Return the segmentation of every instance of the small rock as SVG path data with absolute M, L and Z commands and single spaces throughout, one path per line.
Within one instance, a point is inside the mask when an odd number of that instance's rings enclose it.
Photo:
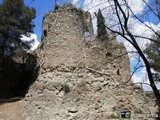
M 62 98 L 64 95 L 65 94 L 64 91 L 61 91 L 58 95 L 58 97 Z
M 78 111 L 75 107 L 70 109 L 67 111 L 70 113 L 77 113 Z

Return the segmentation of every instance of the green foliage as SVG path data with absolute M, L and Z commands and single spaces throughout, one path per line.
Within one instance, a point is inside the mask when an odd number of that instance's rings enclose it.
M 156 71 L 158 72 L 155 74 L 153 74 L 154 80 L 155 78 L 157 82 L 157 76 L 159 79 L 160 74 L 159 76 L 160 70 L 160 66 L 159 68 L 160 64 L 160 43 L 159 45 L 160 41 L 160 37 L 158 36 L 156 36 L 154 37 L 157 42 L 153 42 L 153 41 L 149 44 L 147 44 L 146 49 L 144 51 L 147 56 L 147 57 L 149 60 L 149 61 L 151 68 L 152 68 Z
M 9 55 L 13 55 L 14 52 L 18 47 L 23 46 L 27 48 L 29 48 L 29 46 L 21 41 L 20 38 L 22 34 L 26 34 L 29 32 L 33 33 L 33 29 L 34 25 L 32 21 L 35 17 L 36 12 L 34 8 L 29 8 L 29 7 L 25 5 L 23 0 L 3 0 L 3 2 L 4 3 L 0 4 L 0 54 L 4 56 Z
M 102 14 L 100 9 L 98 10 L 97 21 L 97 37 L 100 38 L 101 38 L 107 34 L 107 32 L 105 26 L 105 20 Z
M 65 93 L 67 93 L 71 91 L 69 85 L 65 83 L 63 86 L 63 89 Z
M 150 44 L 147 44 L 146 48 L 144 52 L 145 52 L 149 60 L 151 67 L 152 68 L 156 71 L 160 72 L 160 66 L 159 68 L 160 64 L 160 44 L 159 44 L 155 42 L 151 42 Z M 155 40 L 160 43 L 160 37 L 155 37 Z

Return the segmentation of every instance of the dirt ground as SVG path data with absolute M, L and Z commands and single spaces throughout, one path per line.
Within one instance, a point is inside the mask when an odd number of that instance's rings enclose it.
M 20 101 L 10 102 L 0 103 L 0 120 L 25 120 L 25 117 L 23 111 L 24 104 L 24 100 L 18 100 Z

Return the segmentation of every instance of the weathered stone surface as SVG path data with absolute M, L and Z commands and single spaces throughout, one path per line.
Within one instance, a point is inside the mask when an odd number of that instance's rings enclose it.
M 83 55 L 84 51 L 83 44 L 84 39 L 83 36 L 86 30 L 90 32 L 90 34 L 93 34 L 93 30 L 91 22 L 90 23 L 91 18 L 90 14 L 81 10 L 79 10 L 71 5 L 64 5 L 64 6 L 55 11 L 51 11 L 44 16 L 43 23 L 43 28 L 42 41 L 40 55 L 43 57 L 40 57 L 40 61 L 43 66 L 44 69 L 52 68 L 52 69 L 56 67 L 61 65 L 68 66 L 72 66 L 74 67 L 83 62 Z
M 124 47 L 123 44 L 119 43 L 114 40 L 108 41 L 107 46 L 103 46 L 100 41 L 91 36 L 89 41 L 82 41 L 85 39 L 83 37 L 87 26 L 89 31 L 92 36 L 92 27 L 88 27 L 92 23 L 85 23 L 86 18 L 82 17 L 86 14 L 86 16 L 90 16 L 89 14 L 70 5 L 65 5 L 59 8 L 55 11 L 51 11 L 44 16 L 43 24 L 43 28 L 42 43 L 38 51 L 37 51 L 39 59 L 40 68 L 40 72 L 39 76 L 37 80 L 31 87 L 25 99 L 26 101 L 25 109 L 26 115 L 27 120 L 104 120 L 109 119 L 115 114 L 116 110 L 126 108 L 135 113 L 155 113 L 157 108 L 154 106 L 155 102 L 154 98 L 148 97 L 143 94 L 140 90 L 136 90 L 131 86 L 131 82 L 128 82 L 128 85 L 123 85 L 128 81 L 130 77 L 130 73 L 129 60 Z M 88 21 L 91 18 L 87 18 Z
M 102 75 L 96 76 L 97 73 L 91 72 L 87 72 L 84 77 L 78 77 L 79 71 L 75 70 L 70 73 L 66 72 L 62 72 L 56 71 L 52 72 L 48 72 L 39 76 L 38 81 L 31 87 L 27 97 L 26 98 L 26 107 L 25 105 L 26 112 L 26 116 L 27 120 L 37 120 L 41 118 L 43 120 L 51 119 L 54 120 L 61 120 L 65 119 L 68 120 L 72 119 L 81 120 L 92 120 L 96 119 L 105 120 L 109 116 L 110 116 L 117 110 L 123 108 L 127 108 L 133 112 L 138 113 L 142 113 L 147 112 L 149 115 L 149 112 L 155 112 L 156 109 L 154 100 L 147 97 L 139 91 L 134 90 L 132 86 L 124 87 L 118 86 L 113 82 L 109 76 Z M 69 87 L 70 91 L 65 93 L 65 83 Z M 47 76 L 53 76 L 52 77 Z

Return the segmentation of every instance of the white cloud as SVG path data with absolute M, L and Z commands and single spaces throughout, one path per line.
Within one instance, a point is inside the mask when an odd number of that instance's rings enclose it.
M 134 84 L 135 83 L 136 85 L 142 85 L 144 91 L 152 91 L 152 88 L 151 88 L 149 80 L 147 76 L 146 70 L 144 67 L 141 71 L 140 70 L 138 74 L 134 74 L 132 78 Z M 156 85 L 159 87 L 160 89 L 160 85 Z M 140 84 L 140 83 L 144 83 L 145 84 Z M 138 83 L 139 84 L 137 84 L 137 83 Z
M 32 51 L 36 49 L 40 43 L 37 39 L 37 35 L 35 34 L 29 34 L 28 36 L 22 35 L 21 41 L 22 40 L 24 42 L 31 42 L 29 44 L 31 45 L 31 49 Z
M 129 4 L 129 5 L 134 13 L 137 14 L 139 14 L 143 12 L 145 6 L 145 2 L 144 4 L 143 0 L 128 0 Z M 145 0 L 147 2 L 150 0 Z
M 107 7 L 108 5 L 109 7 L 109 5 L 108 1 L 104 0 L 84 0 L 84 10 L 88 10 L 91 14 L 93 19 L 92 20 L 94 31 L 95 35 L 96 34 L 97 28 L 97 18 L 96 18 L 94 13 L 96 12 L 97 13 L 99 9 L 103 10 L 102 13 L 104 17 L 108 16 L 107 13 L 109 11 L 104 11 L 103 9 Z
M 94 14 L 94 12 L 97 12 L 99 8 L 100 10 L 101 8 L 103 16 L 106 18 L 106 24 L 111 26 L 118 22 L 118 20 L 115 14 L 114 15 L 115 9 L 110 7 L 110 6 L 115 4 L 114 3 L 113 1 L 108 2 L 108 0 L 84 0 L 84 10 L 88 10 L 91 13 L 93 20 L 94 33 L 96 33 L 97 28 L 96 23 L 97 20 Z M 130 6 L 132 10 L 135 14 L 139 14 L 142 13 L 145 7 L 145 3 L 141 0 L 129 0 L 128 3 Z M 132 18 L 129 20 L 133 22 L 131 23 L 136 23 L 135 27 L 138 28 L 141 30 L 143 29 L 140 29 L 140 26 L 136 27 L 136 26 L 140 24 L 139 22 L 137 25 L 137 21 L 136 21 Z M 117 24 L 115 27 L 114 25 L 114 29 L 116 29 L 116 31 L 119 26 Z M 72 0 L 77 2 L 79 1 L 77 0 Z M 147 3 L 150 0 L 146 0 Z M 125 7 L 122 9 L 126 9 Z M 139 29 L 138 32 L 139 34 Z M 121 1 L 123 0 L 119 0 Z
M 114 10 L 109 7 L 111 3 L 113 6 L 113 1 L 112 3 L 110 2 L 109 4 L 108 0 L 84 0 L 84 5 L 85 5 L 84 9 L 87 10 L 89 10 L 91 14 L 94 19 L 92 20 L 93 24 L 94 32 L 95 34 L 97 30 L 97 24 L 96 26 L 97 21 L 96 16 L 95 18 L 94 12 L 97 12 L 99 8 L 100 10 L 101 8 L 103 16 L 106 18 L 106 24 L 114 27 L 113 29 L 117 30 L 119 29 L 119 25 L 114 25 L 119 22 L 118 21 L 117 17 L 113 13 Z M 136 20 L 135 18 L 131 17 L 129 20 L 129 25 L 128 25 L 133 34 L 147 37 L 151 37 L 153 34 L 153 32 L 143 24 Z M 145 7 L 145 3 L 141 0 L 129 0 L 129 4 L 132 10 L 135 14 L 139 14 L 142 13 Z M 123 41 L 128 51 L 130 51 L 135 50 L 133 46 L 121 37 L 117 37 L 117 40 L 122 41 Z M 137 39 L 138 44 L 141 48 L 143 50 L 145 49 L 145 45 L 150 42 L 151 41 L 149 41 L 145 39 Z M 152 23 L 146 22 L 144 23 L 152 27 L 153 29 L 158 30 L 160 27 L 157 26 Z M 145 1 L 148 2 L 149 0 Z
M 131 78 L 134 80 L 133 83 L 143 83 L 144 82 L 146 78 L 145 74 L 137 75 L 136 74 Z
M 72 0 L 72 3 L 76 5 L 77 4 L 79 0 Z
M 158 31 L 160 28 L 160 23 L 157 25 L 154 24 L 150 22 L 144 22 L 144 24 L 143 24 L 139 22 L 133 18 L 130 19 L 130 24 L 129 24 L 131 32 L 135 35 L 141 36 L 145 37 L 150 38 L 154 35 L 154 32 L 150 29 L 147 27 L 148 26 L 152 28 L 153 30 Z M 139 38 L 138 40 L 137 38 L 137 42 L 141 49 L 144 50 L 146 48 L 146 44 L 151 42 L 150 41 L 150 40 Z M 132 48 L 130 47 L 126 49 L 133 49 L 133 46 Z M 145 26 L 146 23 L 147 26 Z

